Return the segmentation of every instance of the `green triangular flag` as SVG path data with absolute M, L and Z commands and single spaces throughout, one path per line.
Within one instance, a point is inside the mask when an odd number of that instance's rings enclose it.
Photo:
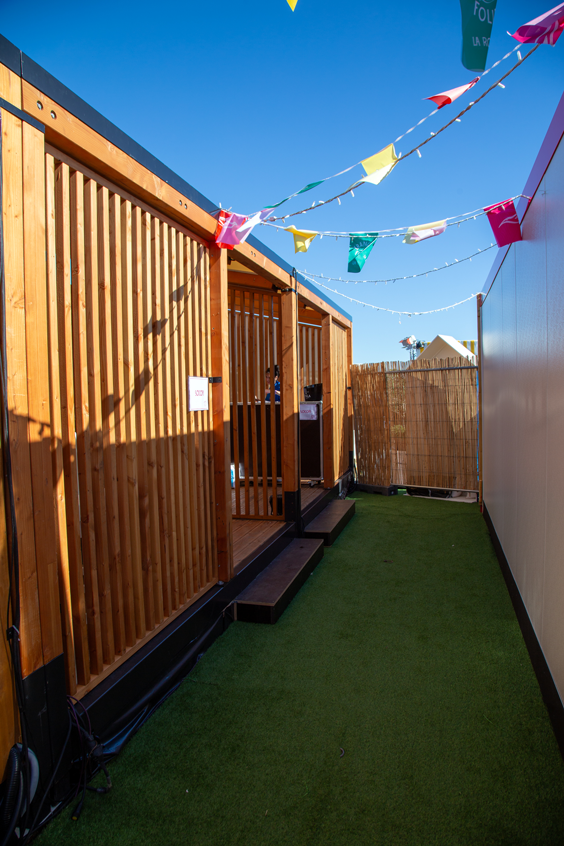
M 361 271 L 378 237 L 378 233 L 357 233 L 350 236 L 348 263 L 348 273 L 357 273 Z

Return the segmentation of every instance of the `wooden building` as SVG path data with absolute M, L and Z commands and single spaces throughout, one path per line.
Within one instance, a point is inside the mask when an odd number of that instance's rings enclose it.
M 6 377 L 2 402 L 9 419 L 9 450 L 4 442 L 4 486 L 0 488 L 7 516 L 0 557 L 0 604 L 4 637 L 14 530 L 18 541 L 21 620 L 19 628 L 23 683 L 34 746 L 44 775 L 53 769 L 67 731 L 66 693 L 80 698 L 99 733 L 126 722 L 157 695 L 162 678 L 179 678 L 227 623 L 230 603 L 329 497 L 335 496 L 351 465 L 352 435 L 349 371 L 352 353 L 352 319 L 254 237 L 229 252 L 215 247 L 216 207 L 6 40 L 0 39 L 0 110 L 2 137 L 3 364 Z M 299 409 L 305 385 L 322 383 L 322 470 L 315 487 L 302 485 L 299 458 Z M 5 647 L 0 656 L 0 767 L 19 734 L 11 667 Z M 205 408 L 194 411 L 189 400 L 189 376 L 204 379 Z M 280 369 L 280 401 L 267 401 L 266 367 Z M 9 518 L 12 492 L 16 525 Z

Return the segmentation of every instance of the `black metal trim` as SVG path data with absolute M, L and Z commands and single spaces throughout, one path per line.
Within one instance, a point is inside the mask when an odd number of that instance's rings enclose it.
M 547 709 L 561 754 L 564 759 L 564 705 L 561 700 L 541 646 L 538 640 L 527 610 L 500 542 L 487 508 L 484 502 L 483 509 L 483 514 L 513 606 L 541 692 L 544 703 Z
M 386 496 L 392 496 L 397 494 L 399 486 L 394 484 L 392 484 L 385 486 L 372 485 L 360 483 L 355 483 L 355 490 L 368 493 L 379 494 Z
M 21 51 L 7 39 L 4 36 L 0 35 L 0 62 L 6 66 L 14 73 L 21 77 Z
M 0 108 L 4 109 L 23 121 L 29 124 L 44 134 L 45 130 L 44 125 L 37 120 L 13 105 L 2 98 L 0 98 Z
M 209 377 L 209 383 L 214 384 L 222 383 L 222 378 L 221 376 L 217 376 L 215 377 Z

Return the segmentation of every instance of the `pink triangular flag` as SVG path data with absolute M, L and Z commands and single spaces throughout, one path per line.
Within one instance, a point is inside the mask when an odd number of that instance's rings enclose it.
M 236 245 L 241 244 L 241 237 L 237 234 L 237 230 L 246 222 L 247 217 L 243 215 L 227 212 L 221 209 L 218 219 L 218 223 L 215 234 L 215 240 L 217 245 L 222 248 L 231 249 Z
M 481 77 L 477 77 L 468 84 L 454 88 L 430 97 L 424 98 L 433 101 L 437 106 L 440 109 L 454 101 L 476 84 Z
M 236 230 L 236 234 L 239 238 L 240 242 L 244 242 L 248 237 L 256 225 L 263 222 L 272 212 L 272 208 L 268 208 L 256 213 L 249 218 L 245 218 L 244 223 Z
M 562 3 L 542 15 L 523 25 L 511 36 L 522 43 L 532 43 L 554 45 L 560 36 L 564 28 L 564 3 Z
M 521 230 L 516 210 L 512 199 L 484 208 L 499 248 L 522 240 Z

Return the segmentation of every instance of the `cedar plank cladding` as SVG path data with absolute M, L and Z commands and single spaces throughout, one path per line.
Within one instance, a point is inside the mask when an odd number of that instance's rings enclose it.
M 51 464 L 65 477 L 62 488 L 56 479 L 53 495 L 53 538 L 57 530 L 61 581 L 62 623 L 67 683 L 80 697 L 218 580 L 214 508 L 213 409 L 211 386 L 209 411 L 189 412 L 187 376 L 211 376 L 210 319 L 210 280 L 207 248 L 182 227 L 146 207 L 52 147 L 45 158 L 50 289 L 56 285 L 56 296 L 48 295 L 51 341 L 44 368 L 50 368 L 54 396 L 61 397 L 60 442 L 53 445 Z

